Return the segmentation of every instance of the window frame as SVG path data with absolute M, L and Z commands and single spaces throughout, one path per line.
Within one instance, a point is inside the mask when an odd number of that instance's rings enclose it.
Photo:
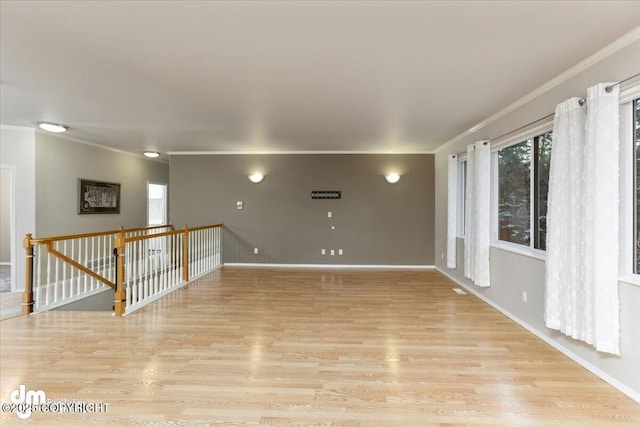
M 640 286 L 640 273 L 634 273 L 634 247 L 635 243 L 634 227 L 635 187 L 634 165 L 635 157 L 634 112 L 633 108 L 634 100 L 640 99 L 640 83 L 620 91 L 620 98 L 620 217 L 620 250 L 619 281 Z
M 534 217 L 534 212 L 535 194 L 535 172 L 533 157 L 535 149 L 533 141 L 539 136 L 553 130 L 553 117 L 551 119 L 537 125 L 503 140 L 498 141 L 492 145 L 492 159 L 491 163 L 492 173 L 491 183 L 492 187 L 491 202 L 491 216 L 492 220 L 491 229 L 491 246 L 497 248 L 517 253 L 541 260 L 546 260 L 546 251 L 534 247 L 536 240 L 533 235 L 533 227 L 537 222 Z M 498 239 L 500 227 L 499 218 L 499 182 L 498 153 L 501 150 L 521 143 L 530 139 L 532 140 L 530 152 L 532 157 L 531 161 L 529 185 L 530 185 L 530 207 L 529 211 L 531 230 L 531 234 L 529 245 L 524 245 Z

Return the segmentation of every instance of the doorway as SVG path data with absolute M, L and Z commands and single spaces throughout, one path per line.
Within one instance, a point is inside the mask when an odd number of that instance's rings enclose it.
M 167 212 L 167 184 L 148 182 L 147 192 L 148 194 L 148 217 L 147 226 L 154 226 L 167 224 L 168 217 Z
M 12 166 L 1 165 L 0 168 L 0 292 L 11 292 L 15 281 L 15 271 L 14 262 L 15 256 L 14 251 L 15 245 L 14 238 L 15 234 L 14 225 L 14 171 Z

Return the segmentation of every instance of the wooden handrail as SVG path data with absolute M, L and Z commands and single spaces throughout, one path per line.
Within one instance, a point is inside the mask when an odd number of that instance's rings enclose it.
M 34 245 L 47 245 L 50 243 L 58 241 L 75 239 L 102 236 L 112 235 L 116 234 L 121 230 L 109 230 L 111 231 L 98 232 L 59 236 L 44 238 L 31 239 L 31 243 Z
M 224 227 L 224 223 L 217 223 L 219 224 L 207 225 L 209 226 L 204 226 L 189 228 L 189 232 L 202 230 L 204 229 L 213 228 Z
M 114 289 L 116 288 L 116 284 L 108 280 L 102 276 L 87 268 L 81 264 L 58 251 L 54 247 L 53 242 L 49 242 L 47 245 L 47 249 L 49 253 L 61 259 L 79 270 L 92 277 L 106 284 Z
M 120 232 L 125 232 L 123 233 L 155 229 L 160 228 L 169 227 L 173 228 L 173 224 L 167 224 L 169 225 L 146 227 L 140 227 L 136 228 L 111 230 L 99 232 L 86 233 L 70 235 L 66 235 L 35 239 L 31 239 L 31 243 L 34 245 L 43 244 L 47 244 L 50 242 L 83 238 L 111 235 L 114 235 Z
M 153 238 L 169 236 L 180 234 L 184 234 L 186 230 L 182 229 L 178 229 L 180 230 L 175 230 L 147 235 L 124 237 L 125 243 L 134 242 L 144 240 L 149 240 Z
M 133 242 L 155 238 L 159 237 L 170 236 L 178 234 L 185 233 L 185 231 L 190 232 L 212 228 L 224 227 L 223 223 L 218 224 L 189 228 L 185 224 L 185 228 L 181 229 L 174 229 L 170 231 L 159 233 L 152 234 L 148 235 L 137 236 L 125 237 L 125 242 Z
M 154 226 L 142 227 L 125 229 L 121 230 L 126 233 L 130 232 L 134 232 L 141 231 L 157 229 L 170 227 L 172 230 L 174 229 L 173 224 L 169 223 L 170 224 Z

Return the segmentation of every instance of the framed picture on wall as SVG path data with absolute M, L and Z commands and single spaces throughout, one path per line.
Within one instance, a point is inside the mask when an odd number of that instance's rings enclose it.
M 78 197 L 79 201 L 78 208 L 78 214 L 120 214 L 120 184 L 89 180 L 83 179 L 79 179 L 78 188 Z

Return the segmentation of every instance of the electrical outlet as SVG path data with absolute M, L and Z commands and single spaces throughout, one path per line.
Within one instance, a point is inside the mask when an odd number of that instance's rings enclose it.
M 330 210 L 327 215 L 328 218 L 332 218 L 332 213 Z
M 333 250 L 330 250 L 330 255 L 333 256 L 335 255 L 335 250 L 331 249 Z
M 522 291 L 522 301 L 525 303 L 527 303 L 528 296 L 526 291 Z
M 254 249 L 254 254 L 258 254 L 259 252 L 259 250 L 256 246 Z
M 338 255 L 341 255 L 339 256 L 343 255 L 343 249 L 339 249 L 338 251 Z
M 236 204 L 236 209 L 239 210 L 243 210 L 244 206 L 244 202 L 242 201 L 237 201 Z
M 325 249 L 321 249 L 321 255 L 326 255 L 326 250 Z

